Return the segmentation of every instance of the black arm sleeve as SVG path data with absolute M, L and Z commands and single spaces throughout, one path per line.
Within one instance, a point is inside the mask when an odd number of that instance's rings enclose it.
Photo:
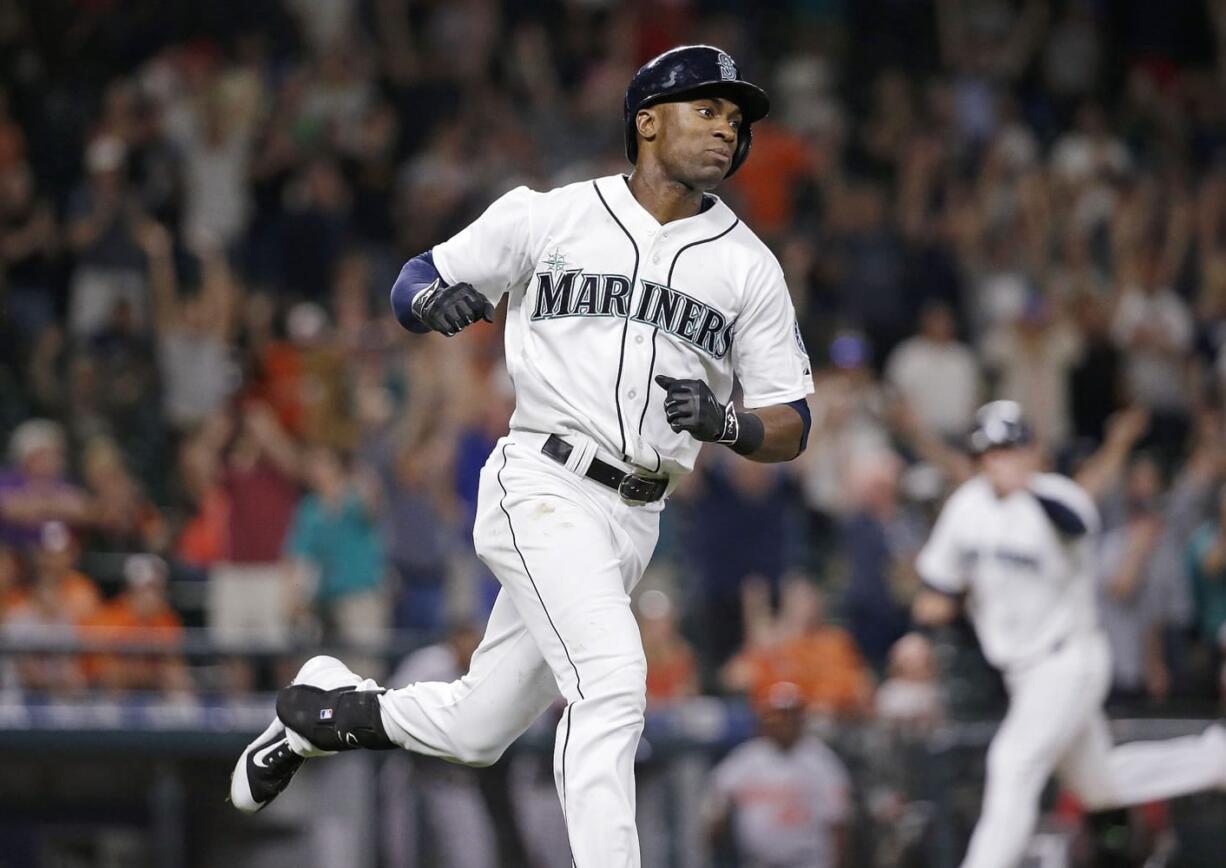
M 1050 521 L 1062 534 L 1072 537 L 1078 537 L 1084 535 L 1088 529 L 1086 524 L 1076 512 L 1065 504 L 1053 499 L 1047 498 L 1031 492 Z

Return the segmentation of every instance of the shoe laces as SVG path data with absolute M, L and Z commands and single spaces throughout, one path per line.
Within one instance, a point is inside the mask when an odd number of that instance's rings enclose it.
M 288 740 L 284 740 L 280 746 L 267 757 L 267 767 L 274 777 L 279 778 L 293 773 L 301 763 L 303 758 L 291 750 Z

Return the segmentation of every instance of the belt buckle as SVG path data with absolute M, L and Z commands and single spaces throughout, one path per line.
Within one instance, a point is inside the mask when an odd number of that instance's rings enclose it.
M 659 480 L 640 476 L 633 474 L 626 474 L 619 482 L 617 488 L 620 499 L 629 506 L 641 506 L 653 501 L 653 495 Z

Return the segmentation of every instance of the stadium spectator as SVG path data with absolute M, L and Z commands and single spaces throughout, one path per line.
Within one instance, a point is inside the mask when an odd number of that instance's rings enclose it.
M 937 676 L 935 656 L 930 641 L 920 633 L 908 633 L 891 648 L 887 670 L 887 677 L 878 688 L 875 697 L 875 713 L 879 719 L 904 730 L 926 730 L 944 718 L 943 704 Z
M 982 351 L 986 365 L 998 376 L 997 397 L 1016 401 L 1021 404 L 1035 428 L 1036 435 L 1042 442 L 1053 445 L 1065 442 L 1072 432 L 1069 392 L 1070 375 L 1081 351 L 1079 334 L 1055 311 L 1047 300 L 1036 294 L 1028 298 L 1019 316 L 1011 322 L 999 324 L 985 335 Z
M 239 242 L 249 217 L 248 183 L 251 133 L 242 106 L 233 104 L 237 95 L 234 88 L 226 90 L 222 81 L 203 83 L 204 92 L 198 96 L 191 110 L 172 114 L 169 132 L 182 155 L 183 199 L 183 234 L 189 248 L 207 244 L 229 249 Z
M 68 527 L 58 522 L 49 522 L 41 528 L 38 542 L 32 553 L 32 576 L 28 587 L 10 598 L 4 616 L 4 633 L 11 640 L 70 644 L 78 635 L 79 623 L 94 614 L 101 604 L 101 596 L 94 582 L 75 568 L 80 550 Z M 19 683 L 28 690 L 56 693 L 77 691 L 85 686 L 84 674 L 76 655 L 50 650 L 43 653 L 18 654 L 16 662 Z
M 1192 620 L 1192 601 L 1186 578 L 1186 545 L 1202 518 L 1221 468 L 1220 447 L 1212 432 L 1201 434 L 1201 442 L 1168 490 L 1164 485 L 1161 469 L 1151 456 L 1140 454 L 1129 465 L 1122 491 L 1123 524 L 1107 530 L 1101 539 L 1098 565 L 1100 619 L 1111 643 L 1116 696 L 1162 700 L 1171 688 L 1171 667 L 1166 654 L 1168 630 L 1182 633 Z
M 693 559 L 697 582 L 696 595 L 702 610 L 703 652 L 711 665 L 721 665 L 740 645 L 743 639 L 742 585 L 749 576 L 759 576 L 776 589 L 785 568 L 786 498 L 784 492 L 785 479 L 775 467 L 713 455 L 693 484 L 686 507 L 689 514 L 687 549 Z
M 837 755 L 813 735 L 805 735 L 805 701 L 797 685 L 781 682 L 772 685 L 756 703 L 760 735 L 738 746 L 711 771 L 705 808 L 709 834 L 718 848 L 731 834 L 733 847 L 746 865 L 802 865 L 814 868 L 845 868 L 850 865 L 847 832 L 851 808 L 849 775 Z
M 1169 675 L 1162 649 L 1162 602 L 1159 597 L 1160 585 L 1151 577 L 1151 562 L 1166 527 L 1152 500 L 1132 502 L 1126 524 L 1108 533 L 1103 542 L 1098 574 L 1100 609 L 1112 647 L 1114 699 L 1135 700 L 1148 695 L 1160 701 L 1169 689 Z
M 1149 409 L 1153 417 L 1154 435 L 1169 454 L 1177 454 L 1187 433 L 1190 398 L 1187 379 L 1187 362 L 1191 347 L 1193 322 L 1188 306 L 1167 283 L 1168 277 L 1162 273 L 1161 251 L 1155 249 L 1152 242 L 1137 250 L 1131 251 L 1121 266 L 1122 287 L 1112 325 L 1113 336 L 1125 354 L 1125 382 L 1131 399 Z
M 140 328 L 148 322 L 148 298 L 136 233 L 143 219 L 139 202 L 127 182 L 126 145 L 118 135 L 103 133 L 89 143 L 84 157 L 89 177 L 74 193 L 69 205 L 66 232 L 67 244 L 78 260 L 71 282 L 69 324 L 72 335 L 88 338 L 104 327 L 119 306 L 123 306 Z
M 0 623 L 4 620 L 6 613 L 22 600 L 22 576 L 21 563 L 15 550 L 10 546 L 0 543 Z
M 919 584 L 912 562 L 923 541 L 925 529 L 902 501 L 898 488 L 902 462 L 895 453 L 883 451 L 856 456 L 849 470 L 849 501 L 855 510 L 843 524 L 841 541 L 850 563 L 850 577 L 843 602 L 848 626 L 858 648 L 875 671 L 883 671 L 890 648 L 907 630 L 909 622 L 908 604 Z
M 978 360 L 968 347 L 957 341 L 954 314 L 948 304 L 934 301 L 921 312 L 920 332 L 904 341 L 891 353 L 885 368 L 885 379 L 898 390 L 927 432 L 948 438 L 961 437 L 969 430 L 973 413 L 981 398 L 981 378 Z
M 1121 408 L 1123 400 L 1123 354 L 1110 337 L 1110 301 L 1105 295 L 1084 292 L 1071 299 L 1072 317 L 1081 336 L 1081 352 L 1069 375 L 1070 403 L 1072 424 L 1075 435 L 1095 442 L 1103 442 L 1109 417 Z
M 168 542 L 166 523 L 160 511 L 125 466 L 125 459 L 115 442 L 99 435 L 87 443 L 82 450 L 82 475 L 95 506 L 95 517 L 87 536 L 88 549 L 99 552 L 156 552 L 164 550 Z
M 1209 673 L 1226 672 L 1226 487 L 1219 491 L 1216 518 L 1205 522 L 1195 533 L 1188 544 L 1188 573 L 1195 602 L 1196 618 L 1195 626 L 1200 640 L 1210 655 Z
M 82 666 L 86 677 L 91 685 L 107 691 L 119 693 L 134 690 L 186 694 L 193 688 L 184 660 L 175 652 L 184 635 L 181 620 L 171 607 L 166 595 L 167 564 L 157 555 L 132 555 L 126 559 L 124 567 L 125 591 L 80 621 L 79 633 L 87 642 L 109 645 L 157 646 L 147 655 L 127 652 L 107 653 L 102 648 L 82 658 Z
M 849 470 L 862 454 L 879 452 L 890 447 L 890 436 L 886 419 L 890 403 L 883 388 L 875 381 L 869 362 L 869 346 L 860 334 L 841 331 L 830 342 L 828 351 L 833 366 L 815 372 L 815 393 L 809 397 L 813 426 L 807 450 L 787 467 L 796 475 L 805 508 L 810 539 L 807 548 L 807 565 L 816 572 L 825 572 L 844 553 L 840 525 L 855 508 L 848 497 Z
M 32 419 L 23 422 L 13 433 L 8 443 L 13 466 L 0 476 L 0 528 L 5 542 L 22 547 L 37 542 L 46 522 L 59 521 L 74 526 L 84 525 L 92 515 L 92 506 L 85 492 L 65 478 L 67 464 L 66 445 L 63 428 L 52 420 Z
M 22 160 L 0 168 L 0 270 L 5 276 L 8 315 L 28 343 L 55 320 L 54 264 L 59 240 L 53 208 L 50 201 L 38 191 L 36 181 L 29 165 Z
M 237 430 L 225 450 L 224 484 L 232 506 L 229 533 L 230 543 L 229 560 L 238 563 L 270 563 L 278 559 L 289 522 L 300 493 L 298 482 L 303 472 L 300 450 L 296 442 L 283 430 L 268 405 L 252 402 L 242 406 L 236 415 Z
M 879 366 L 896 344 L 908 336 L 917 310 L 916 300 L 907 291 L 907 283 L 904 275 L 906 251 L 900 234 L 889 215 L 890 210 L 885 187 L 869 180 L 848 184 L 832 205 L 829 217 L 833 243 L 831 253 L 835 259 L 831 267 L 838 275 L 836 290 L 841 316 L 866 334 L 873 352 L 873 361 Z
M 778 617 L 772 619 L 765 595 L 746 588 L 750 599 L 746 606 L 748 617 L 760 623 L 748 630 L 749 644 L 722 669 L 722 682 L 727 689 L 747 694 L 759 702 L 779 681 L 795 684 L 811 714 L 831 718 L 851 718 L 863 716 L 871 706 L 872 680 L 852 637 L 846 630 L 825 622 L 825 596 L 807 577 L 793 576 L 784 583 Z
M 288 640 L 292 608 L 289 583 L 281 564 L 284 540 L 300 496 L 301 456 L 299 446 L 282 428 L 272 410 L 263 403 L 253 402 L 240 406 L 227 422 L 237 430 L 219 434 L 205 441 L 221 450 L 221 480 L 229 521 L 223 536 L 226 547 L 223 560 L 214 563 L 209 573 L 207 607 L 209 628 L 215 640 L 227 644 L 253 642 L 280 644 Z M 227 436 L 229 443 L 218 443 Z
M 384 504 L 381 531 L 387 546 L 391 569 L 396 581 L 394 609 L 395 626 L 433 634 L 443 626 L 447 603 L 446 586 L 456 534 L 456 506 L 450 480 L 455 446 L 438 437 L 413 445 L 399 443 L 398 432 L 393 432 L 395 453 L 391 461 L 378 466 Z
M 203 275 L 199 291 L 186 297 L 180 296 L 174 258 L 173 239 L 163 226 L 149 220 L 138 229 L 137 237 L 147 261 L 157 337 L 157 354 L 166 420 L 177 430 L 187 430 L 203 422 L 220 409 L 235 387 L 237 374 L 230 352 L 237 290 L 223 255 L 214 241 L 201 241 L 196 249 L 201 252 Z
M 382 638 L 381 633 L 387 622 L 385 550 L 376 516 L 379 504 L 377 487 L 364 473 L 348 466 L 344 457 L 325 446 L 312 447 L 305 460 L 305 472 L 312 490 L 298 504 L 285 541 L 285 553 L 291 568 L 291 583 L 299 606 L 309 606 L 321 626 L 324 640 L 368 645 Z
M 763 157 L 745 165 L 730 186 L 744 204 L 743 216 L 763 237 L 774 238 L 794 223 L 797 194 L 813 174 L 816 167 L 816 156 L 804 137 L 787 128 L 767 121 L 754 128 L 755 157 Z
M 637 618 L 647 662 L 647 698 L 649 706 L 662 706 L 695 696 L 698 692 L 698 673 L 696 657 L 690 645 L 678 630 L 677 617 L 672 601 L 664 592 L 655 589 L 644 591 L 637 600 Z
M 49 522 L 41 528 L 39 540 L 32 554 L 32 578 L 28 591 L 23 594 L 15 608 L 20 609 L 23 603 L 36 603 L 54 609 L 69 623 L 74 624 L 93 613 L 101 603 L 101 596 L 94 581 L 77 569 L 80 548 L 70 529 L 60 522 Z
M 221 479 L 222 468 L 219 450 L 210 441 L 209 425 L 182 441 L 179 452 L 178 471 L 182 514 L 173 546 L 175 557 L 186 566 L 206 569 L 226 559 L 229 553 L 230 501 Z

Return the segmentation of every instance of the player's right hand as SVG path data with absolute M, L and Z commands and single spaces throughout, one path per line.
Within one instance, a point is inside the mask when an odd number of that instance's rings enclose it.
M 489 300 L 468 283 L 458 283 L 446 286 L 437 281 L 433 285 L 421 291 L 411 304 L 414 317 L 431 329 L 451 337 L 480 318 L 493 323 L 494 308 Z

